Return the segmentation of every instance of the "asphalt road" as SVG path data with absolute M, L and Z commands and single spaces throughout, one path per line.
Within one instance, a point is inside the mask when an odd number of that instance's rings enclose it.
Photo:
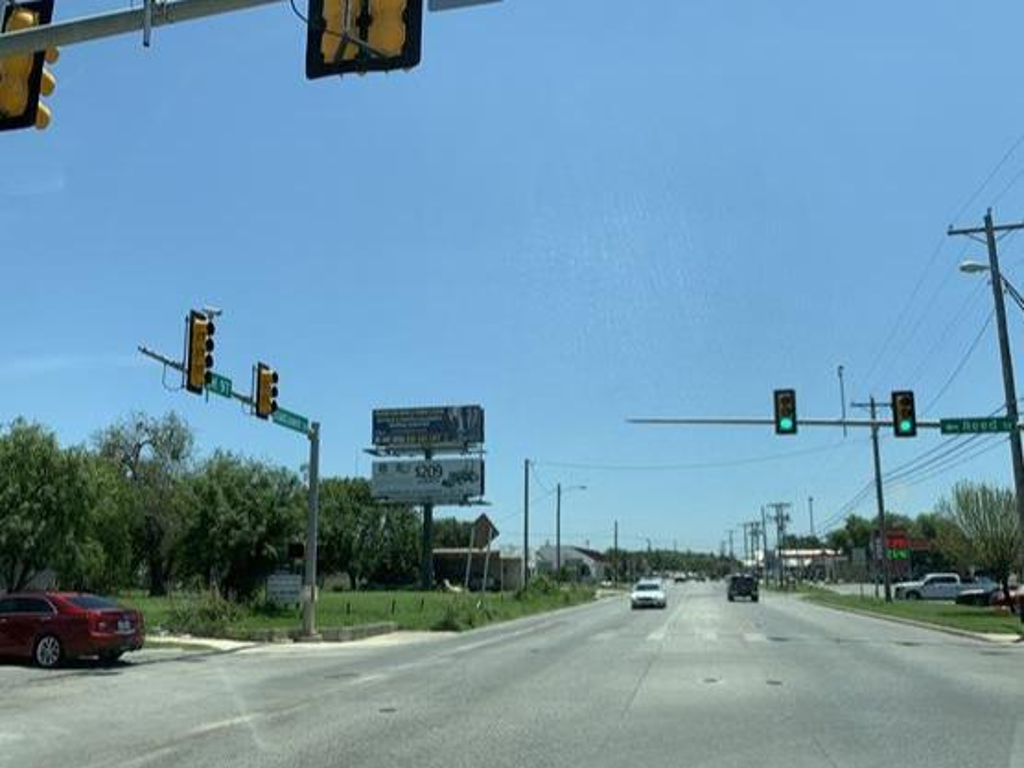
M 727 603 L 721 584 L 690 584 L 672 588 L 667 611 L 631 612 L 624 597 L 456 636 L 308 648 L 285 646 L 221 653 L 145 652 L 111 670 L 84 665 L 49 673 L 22 665 L 0 665 L 0 766 L 34 767 L 237 766 L 348 766 L 476 768 L 602 766 L 917 767 L 1024 768 L 1024 646 L 998 646 L 808 605 L 793 597 L 765 594 L 760 604 Z

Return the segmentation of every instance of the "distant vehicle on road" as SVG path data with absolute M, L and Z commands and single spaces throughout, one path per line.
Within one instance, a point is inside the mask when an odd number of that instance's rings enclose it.
M 630 597 L 632 609 L 651 607 L 663 609 L 667 607 L 667 596 L 660 580 L 652 579 L 645 579 L 638 582 L 633 588 Z
M 673 579 L 674 583 L 684 583 L 688 581 L 688 575 L 684 573 L 676 573 Z
M 921 580 L 902 582 L 893 585 L 893 591 L 895 599 L 920 600 L 954 600 L 963 592 L 967 590 L 980 590 L 996 589 L 998 585 L 987 579 L 979 579 L 973 582 L 966 583 L 962 581 L 957 573 L 932 573 L 924 576 Z
M 110 599 L 86 593 L 26 592 L 0 596 L 0 656 L 29 658 L 42 668 L 54 668 L 67 658 L 96 657 L 107 663 L 115 661 L 125 652 L 141 649 L 144 642 L 143 616 L 138 611 L 123 608 Z
M 986 607 L 992 606 L 999 607 L 1009 607 L 1013 604 L 1020 605 L 1024 599 L 1024 591 L 1011 589 L 1009 598 L 1002 588 L 993 583 L 986 583 L 985 585 L 975 588 L 968 588 L 961 591 L 955 599 L 956 604 Z
M 728 600 L 731 602 L 735 601 L 736 597 L 744 597 L 748 598 L 753 602 L 759 602 L 759 589 L 757 580 L 754 576 L 747 574 L 734 574 L 729 577 L 727 593 Z

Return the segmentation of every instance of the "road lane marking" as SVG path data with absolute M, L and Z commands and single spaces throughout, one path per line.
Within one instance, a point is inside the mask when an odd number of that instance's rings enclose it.
M 744 641 L 750 643 L 767 642 L 767 637 L 765 634 L 757 632 L 745 632 L 743 636 Z
M 646 639 L 649 641 L 659 642 L 664 640 L 666 636 L 667 632 L 667 624 L 654 631 L 649 634 Z
M 449 651 L 446 655 L 458 655 L 509 640 L 544 629 L 546 629 L 557 626 L 558 622 L 551 622 L 529 627 L 524 629 L 471 643 L 463 645 Z
M 704 628 L 697 628 L 695 631 L 695 636 L 702 641 L 714 642 L 718 639 L 718 634 L 716 630 Z
M 351 681 L 350 685 L 358 685 L 367 684 L 388 678 L 387 675 L 378 673 L 379 674 L 371 674 L 359 677 Z
M 201 725 L 186 732 L 186 736 L 193 736 L 205 734 L 214 731 L 233 727 L 251 722 L 261 715 L 258 713 L 249 713 L 218 721 Z

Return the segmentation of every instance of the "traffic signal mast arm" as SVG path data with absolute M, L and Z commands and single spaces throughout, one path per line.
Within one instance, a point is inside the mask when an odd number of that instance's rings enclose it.
M 111 12 L 49 24 L 45 26 L 7 33 L 0 35 L 0 58 L 105 38 L 143 30 L 147 27 L 146 16 L 147 5 L 140 8 Z M 169 0 L 152 3 L 150 26 L 157 27 L 283 2 L 283 0 Z
M 762 418 L 628 418 L 626 423 L 652 425 L 699 425 L 766 426 L 775 426 L 775 420 Z M 799 426 L 828 427 L 865 427 L 870 428 L 873 424 L 882 427 L 893 427 L 893 420 L 847 419 L 811 419 L 800 417 Z M 918 428 L 937 429 L 941 428 L 941 422 L 936 420 L 926 421 L 919 419 L 916 423 Z
M 140 345 L 137 349 L 142 354 L 161 363 L 167 367 L 185 374 L 186 370 L 186 366 L 181 362 L 167 357 L 160 353 Z M 255 398 L 251 395 L 244 395 L 232 389 L 230 396 L 235 399 L 250 407 L 255 407 Z

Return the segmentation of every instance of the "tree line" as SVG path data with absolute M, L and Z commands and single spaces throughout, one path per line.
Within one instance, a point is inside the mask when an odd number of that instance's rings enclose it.
M 171 588 L 216 588 L 241 601 L 252 597 L 268 574 L 288 561 L 289 544 L 304 541 L 307 495 L 306 479 L 294 471 L 220 449 L 204 459 L 197 458 L 194 431 L 175 413 L 159 418 L 136 413 L 96 433 L 85 445 L 62 447 L 51 429 L 19 419 L 0 430 L 0 583 L 10 591 L 22 589 L 43 571 L 52 572 L 61 588 L 109 592 L 129 588 L 144 588 L 154 595 L 165 595 Z M 410 507 L 375 503 L 366 479 L 338 477 L 321 479 L 319 567 L 322 573 L 347 573 L 354 585 L 410 583 L 416 576 L 419 558 L 419 514 Z

